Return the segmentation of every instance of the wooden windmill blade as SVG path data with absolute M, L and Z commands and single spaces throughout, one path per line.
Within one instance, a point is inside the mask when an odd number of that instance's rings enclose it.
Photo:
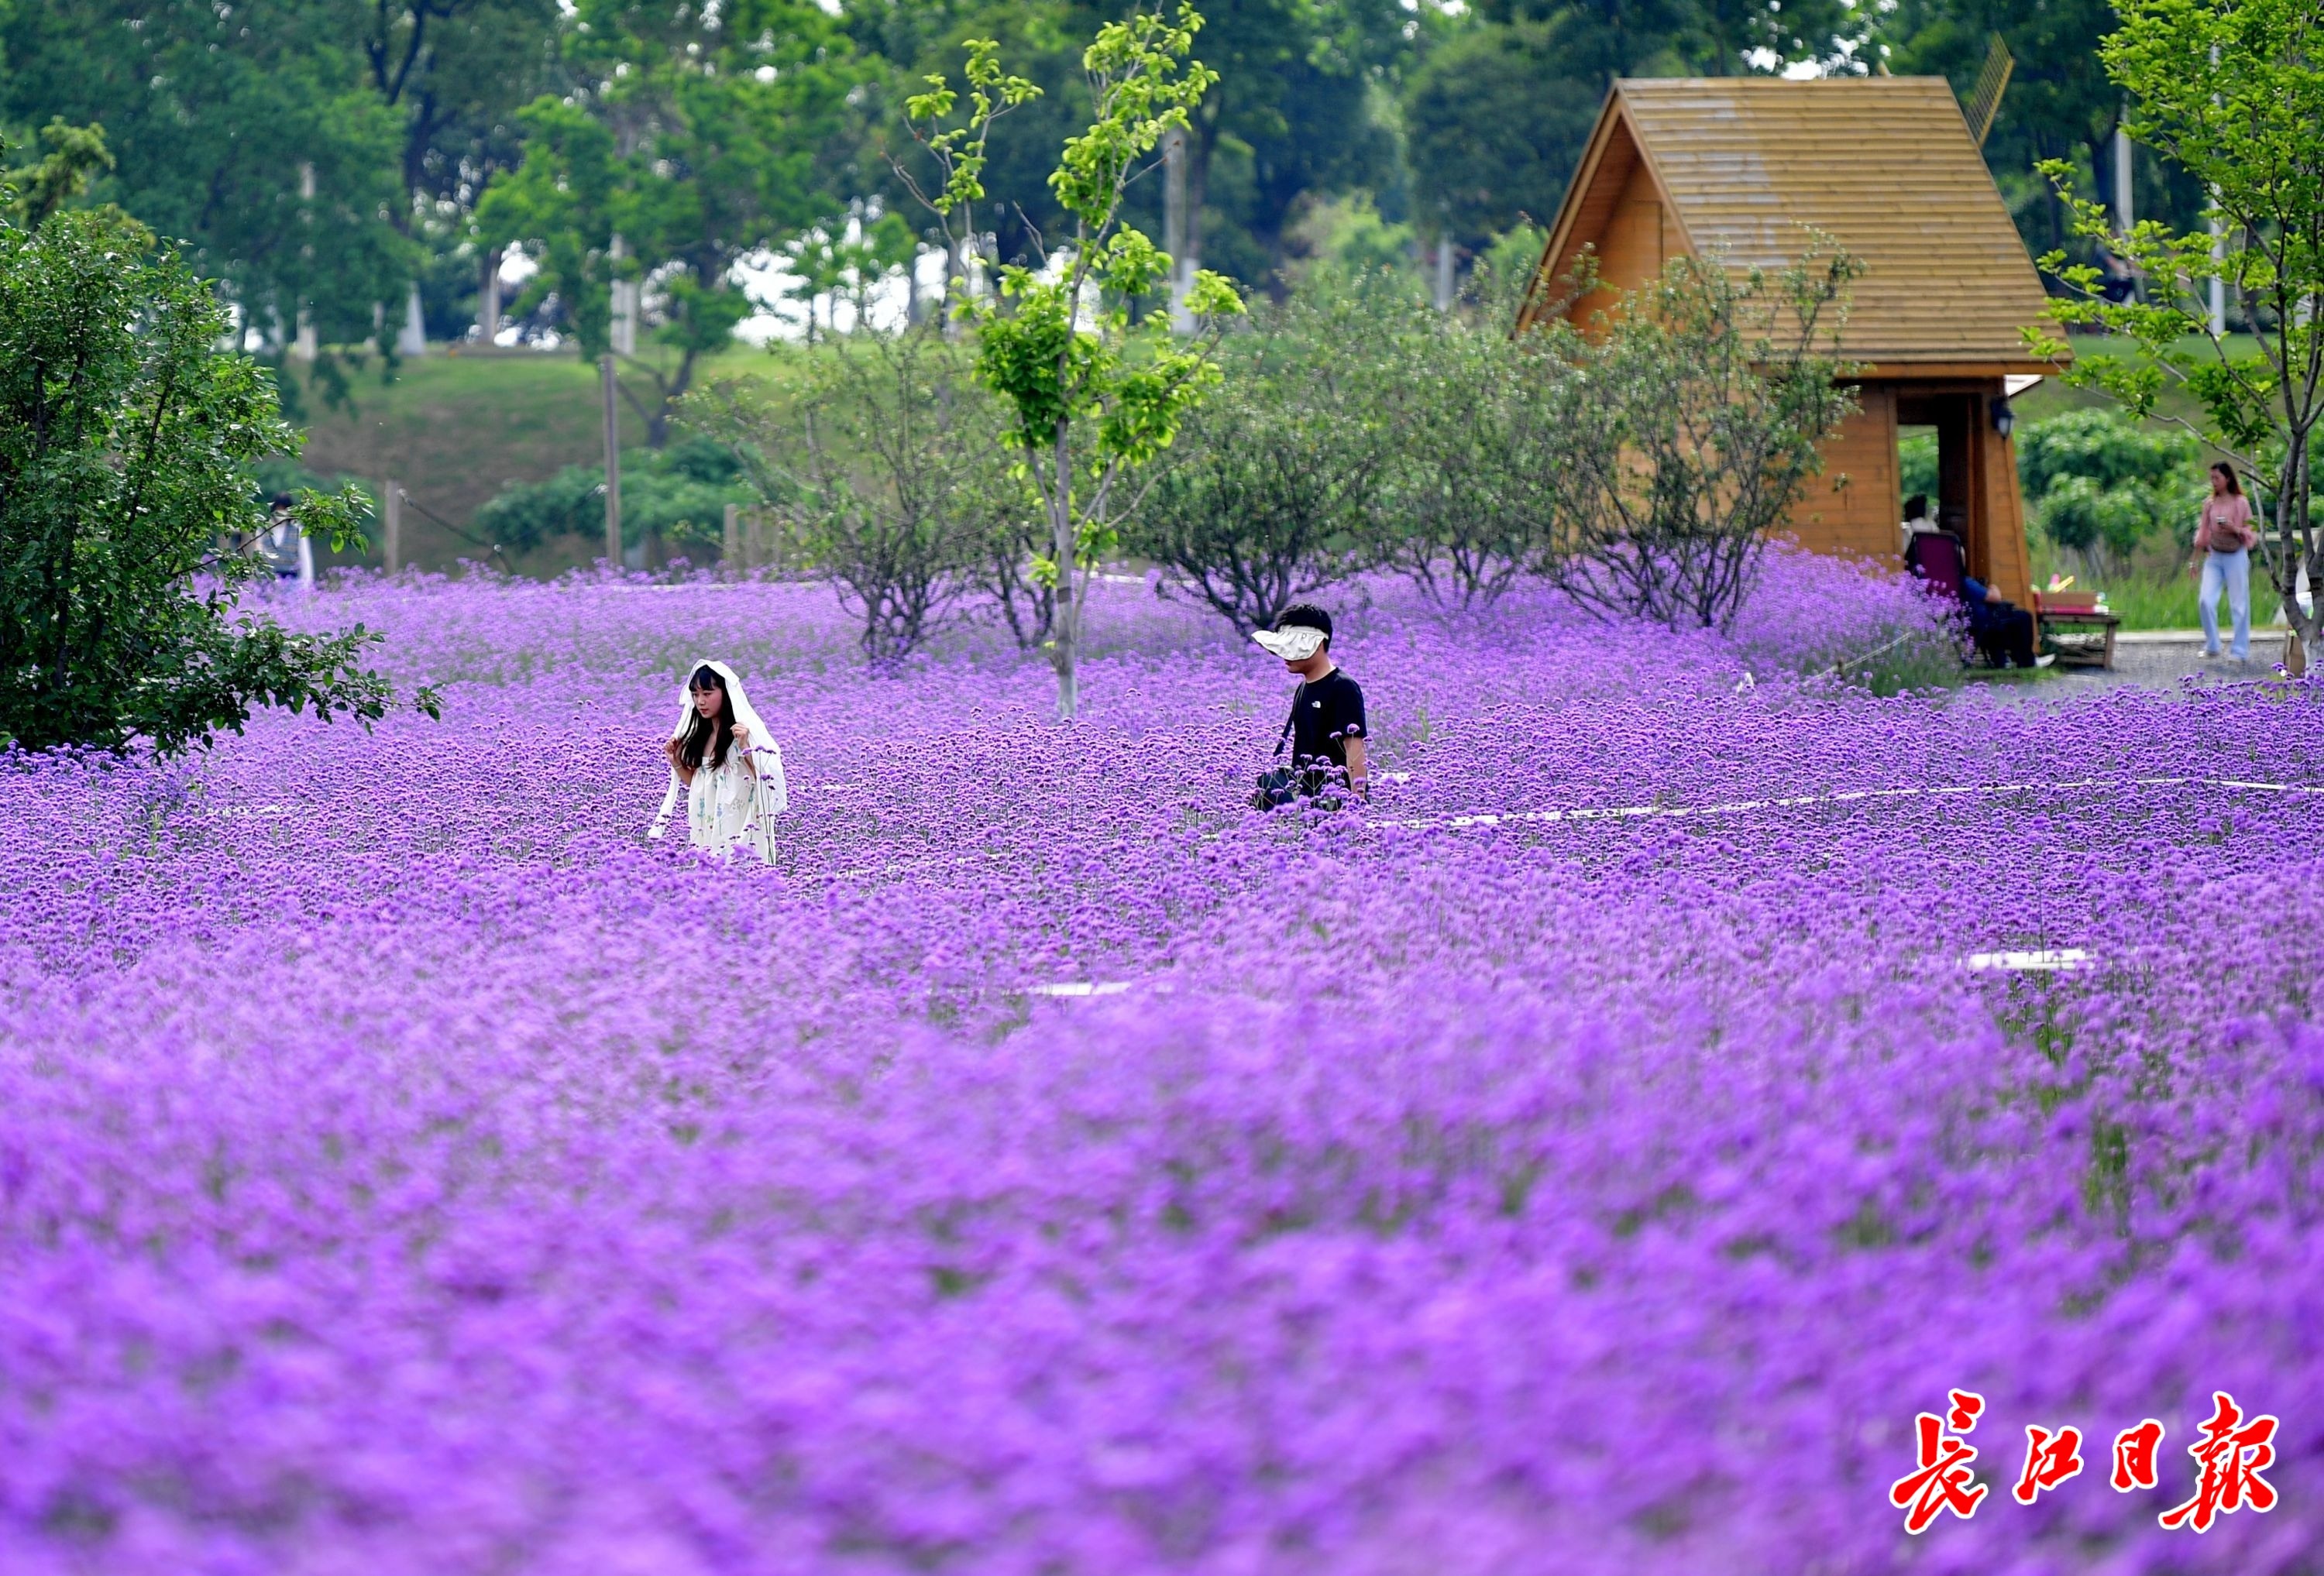
M 1977 144 L 1981 150 L 1997 116 L 2003 95 L 2014 69 L 2015 60 L 1997 31 L 1991 36 L 1987 55 L 1963 112 Z

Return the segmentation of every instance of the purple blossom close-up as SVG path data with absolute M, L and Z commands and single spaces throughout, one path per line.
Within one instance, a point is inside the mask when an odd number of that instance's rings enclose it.
M 1291 694 L 1281 662 L 1134 577 L 1099 584 L 1071 726 L 1054 722 L 1049 666 L 973 622 L 877 671 L 824 587 L 694 576 L 349 577 L 281 613 L 300 628 L 381 630 L 383 670 L 442 693 L 440 721 L 398 708 L 374 729 L 274 711 L 186 758 L 18 752 L 0 775 L 0 1562 L 7 1576 L 744 1576 L 863 1572 L 1402 1576 L 2316 1571 L 2324 1564 L 2324 1033 L 2314 1022 L 2324 883 L 2311 830 L 2324 781 L 2313 683 L 1872 689 L 1829 670 L 1876 647 L 1952 656 L 1937 604 L 1905 580 L 1777 548 L 1730 634 L 1597 622 L 1528 583 L 1485 610 L 1447 613 L 1386 579 L 1341 588 L 1333 655 L 1365 688 L 1372 798 L 1247 808 Z M 731 663 L 781 748 L 789 797 L 772 863 L 648 840 L 678 687 L 701 658 Z M 2172 1532 L 2215 1391 L 2280 1421 L 2264 1478 L 2279 1499 Z M 1977 1509 L 1909 1535 L 1890 1492 L 1951 1388 L 1976 1392 Z M 2019 1504 L 2028 1426 L 2080 1431 L 2082 1472 Z M 2153 1490 L 2111 1487 L 2115 1435 L 2161 1421 Z

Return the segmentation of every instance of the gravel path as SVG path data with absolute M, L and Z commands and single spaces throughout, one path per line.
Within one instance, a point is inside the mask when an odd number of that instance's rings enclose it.
M 2282 627 L 2254 630 L 2249 663 L 2240 668 L 2228 659 L 2205 659 L 2200 631 L 2118 632 L 2114 670 L 2053 667 L 2035 681 L 2012 680 L 1979 681 L 1997 694 L 2009 693 L 2031 700 L 2061 699 L 2074 694 L 2128 684 L 2166 689 L 2192 676 L 2204 675 L 2219 683 L 2269 677 L 2282 653 L 2285 636 Z

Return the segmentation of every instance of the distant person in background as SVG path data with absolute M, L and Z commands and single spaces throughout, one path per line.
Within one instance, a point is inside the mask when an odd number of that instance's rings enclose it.
M 1928 502 L 1925 494 L 1915 494 L 1904 502 L 1902 527 L 1904 549 L 1909 554 L 1914 537 L 1921 533 L 1936 531 L 1939 528 L 1929 517 Z
M 724 857 L 737 844 L 747 845 L 764 861 L 775 860 L 775 820 L 787 810 L 787 793 L 780 751 L 745 696 L 739 677 L 724 662 L 705 659 L 697 664 L 680 693 L 678 719 L 661 751 L 670 770 L 670 784 L 648 836 L 661 839 L 682 791 L 686 795 L 689 844 Z
M 1968 607 L 1972 638 L 1981 651 L 1997 666 L 2037 668 L 2051 667 L 2055 658 L 2034 654 L 2034 623 L 2031 613 L 2008 600 L 1993 595 L 1987 585 L 1974 576 L 1962 578 L 1963 596 Z
M 278 589 L 304 591 L 312 589 L 315 576 L 311 544 L 293 514 L 294 500 L 290 493 L 277 493 L 271 502 L 269 524 L 251 543 L 252 555 L 271 570 Z
M 1256 631 L 1252 639 L 1301 680 L 1277 749 L 1279 755 L 1287 740 L 1294 754 L 1291 770 L 1267 773 L 1252 803 L 1259 807 L 1272 807 L 1296 796 L 1314 797 L 1343 779 L 1359 798 L 1368 798 L 1367 723 L 1361 689 L 1334 662 L 1330 650 L 1333 625 L 1327 612 L 1311 604 L 1296 604 L 1284 610 L 1270 630 Z
M 2190 566 L 2190 575 L 2199 576 L 2198 612 L 2205 641 L 2205 656 L 2215 659 L 2221 655 L 2217 606 L 2221 588 L 2226 590 L 2232 618 L 2232 659 L 2238 664 L 2248 662 L 2250 643 L 2250 551 L 2259 539 L 2251 523 L 2253 512 L 2230 465 L 2222 462 L 2212 465 L 2209 475 L 2211 494 L 2203 508 L 2193 544 L 2195 557 Z

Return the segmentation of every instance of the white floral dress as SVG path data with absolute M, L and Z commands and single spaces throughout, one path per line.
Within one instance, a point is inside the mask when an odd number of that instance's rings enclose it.
M 687 792 L 688 836 L 691 846 L 724 855 L 738 842 L 746 842 L 757 805 L 757 783 L 745 746 L 746 737 L 731 741 L 724 766 L 711 765 L 712 751 L 706 751 L 704 762 L 695 772 Z

